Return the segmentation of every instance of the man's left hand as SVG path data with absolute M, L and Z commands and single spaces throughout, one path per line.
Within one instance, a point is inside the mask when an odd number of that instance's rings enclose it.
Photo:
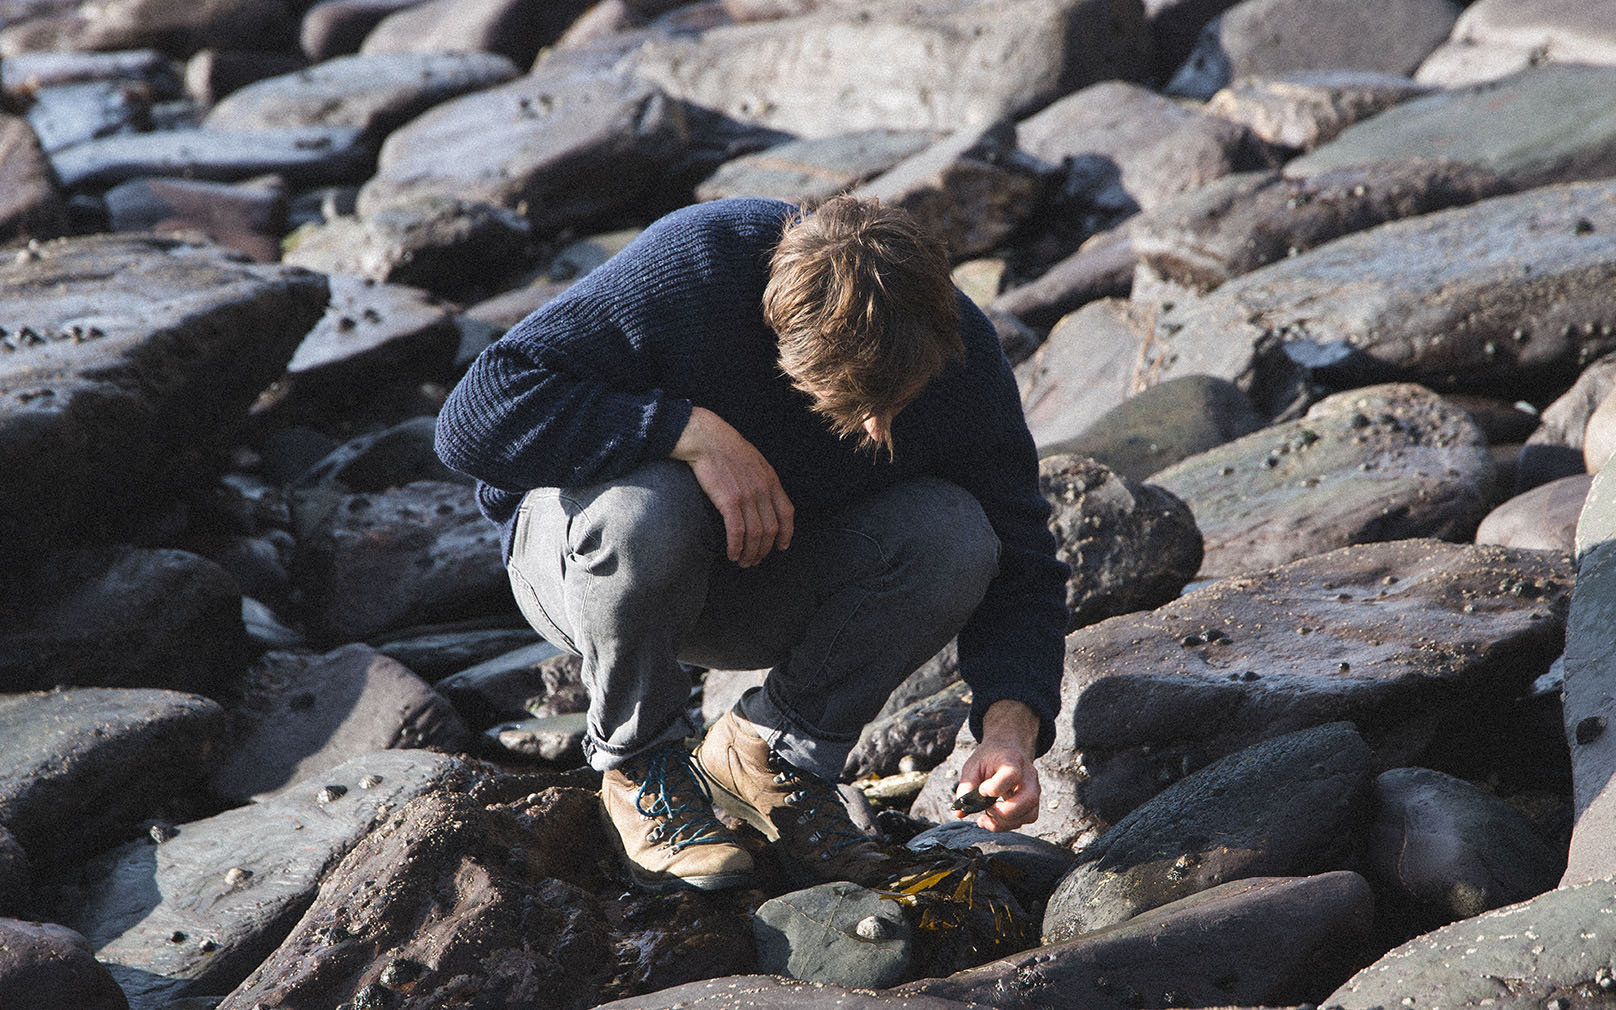
M 1039 814 L 1040 790 L 1034 755 L 1039 727 L 1038 717 L 1029 707 L 1018 701 L 1003 699 L 992 704 L 984 714 L 982 740 L 964 763 L 956 795 L 962 795 L 973 788 L 994 802 L 977 816 L 976 825 L 991 831 L 1006 831 L 1034 822 Z M 955 817 L 967 816 L 956 812 Z

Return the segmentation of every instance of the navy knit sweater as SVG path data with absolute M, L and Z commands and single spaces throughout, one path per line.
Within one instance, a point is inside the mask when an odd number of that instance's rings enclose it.
M 446 401 L 437 425 L 437 451 L 448 465 L 477 479 L 479 507 L 501 528 L 508 558 L 515 514 L 523 494 L 532 488 L 580 486 L 607 480 L 669 455 L 697 404 L 714 411 L 756 446 L 772 465 L 804 526 L 875 490 L 922 472 L 950 480 L 978 499 L 1002 543 L 1001 568 L 981 605 L 957 636 L 961 674 L 973 691 L 971 726 L 980 738 L 982 712 L 999 698 L 1024 701 L 1040 716 L 1039 754 L 1051 744 L 1063 662 L 1066 566 L 1055 558 L 1047 503 L 1038 490 L 1036 452 L 1021 412 L 1017 388 L 991 323 L 959 294 L 966 361 L 948 367 L 892 424 L 893 460 L 837 438 L 778 369 L 776 339 L 761 313 L 769 256 L 793 207 L 770 199 L 732 199 L 688 206 L 655 222 L 618 254 L 521 322 L 482 353 Z

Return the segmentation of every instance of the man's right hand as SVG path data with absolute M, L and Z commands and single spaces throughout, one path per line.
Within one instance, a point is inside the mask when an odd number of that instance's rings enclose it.
M 728 558 L 743 568 L 760 563 L 772 549 L 786 550 L 792 538 L 794 509 L 771 465 L 751 443 L 723 419 L 708 409 L 694 406 L 690 419 L 670 454 L 671 458 L 689 463 L 700 486 L 719 511 L 725 523 Z

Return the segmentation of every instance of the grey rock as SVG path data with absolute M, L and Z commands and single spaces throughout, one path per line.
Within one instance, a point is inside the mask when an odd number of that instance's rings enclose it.
M 531 283 L 490 296 L 467 306 L 462 314 L 462 318 L 490 327 L 496 335 L 501 334 L 566 290 L 572 282 L 541 278 Z
M 1249 76 L 1304 70 L 1359 70 L 1410 76 L 1428 55 L 1448 38 L 1461 9 L 1449 0 L 1382 0 L 1374 3 L 1342 5 L 1325 0 L 1244 0 L 1212 20 L 1204 29 L 1193 51 L 1166 86 L 1167 93 L 1205 100 L 1232 81 Z
M 241 804 L 299 781 L 318 778 L 337 766 L 365 754 L 390 749 L 432 748 L 452 751 L 466 747 L 470 739 L 466 728 L 448 702 L 404 665 L 364 645 L 352 644 L 322 655 L 270 652 L 250 670 L 233 710 L 230 741 L 213 765 L 208 784 L 220 797 Z
M 1589 993 L 1592 1000 L 1606 999 L 1615 951 L 1606 924 L 1616 908 L 1616 884 L 1608 877 L 1588 883 L 1554 890 L 1527 901 L 1457 922 L 1408 941 L 1354 975 L 1319 1004 L 1351 1010 L 1408 1005 L 1454 1010 L 1487 1007 L 1522 1010 L 1547 1006 L 1563 993 Z
M 206 455 L 237 429 L 252 399 L 282 371 L 297 343 L 321 315 L 328 295 L 325 279 L 301 270 L 245 264 L 216 247 L 150 237 L 98 236 L 59 240 L 0 263 L 0 305 L 4 305 L 0 354 L 0 389 L 6 396 L 0 414 L 0 467 L 8 476 L 0 500 L 0 555 L 63 536 L 92 537 L 102 528 L 116 529 L 195 477 Z M 40 509 L 36 491 L 50 486 L 50 509 Z
M 274 52 L 204 49 L 191 56 L 185 63 L 184 82 L 186 92 L 197 108 L 192 118 L 200 117 L 203 111 L 238 91 L 264 80 L 307 69 L 307 61 L 299 54 L 287 52 Z
M 286 391 L 283 396 L 318 395 L 320 389 L 373 381 L 374 375 L 403 376 L 419 380 L 443 378 L 449 372 L 460 337 L 448 307 L 427 291 L 401 284 L 382 283 L 369 278 L 334 274 L 328 278 L 331 294 L 324 316 L 307 334 L 288 363 L 286 380 L 293 386 L 314 387 L 300 394 L 296 389 Z
M 1189 376 L 1165 381 L 1128 398 L 1104 414 L 1078 435 L 1041 447 L 1043 457 L 1063 454 L 1086 456 L 1116 472 L 1123 479 L 1142 483 L 1155 473 L 1185 459 L 1255 431 L 1263 425 L 1248 397 L 1230 382 L 1212 376 Z
M 328 873 L 319 894 L 290 935 L 245 982 L 220 1003 L 219 1010 L 235 1010 L 300 1001 L 332 1007 L 356 998 L 391 1000 L 387 987 L 409 986 L 406 1005 L 423 1007 L 471 1000 L 474 1006 L 589 1006 L 690 981 L 755 970 L 747 891 L 643 897 L 627 890 L 599 817 L 598 774 L 583 772 L 508 777 L 480 768 L 469 780 L 449 784 L 398 809 Z M 626 948 L 637 952 L 632 965 L 617 957 Z
M 1157 82 L 1166 82 L 1190 54 L 1204 27 L 1215 17 L 1236 4 L 1240 0 L 1146 0 L 1146 13 L 1150 26 L 1153 45 L 1151 54 L 1153 70 L 1150 79 Z
M 259 179 L 235 184 L 176 178 L 139 178 L 110 188 L 103 196 L 107 214 L 108 230 L 198 233 L 216 243 L 242 253 L 257 262 L 272 263 L 281 260 L 281 238 L 286 230 L 288 201 L 285 187 L 274 179 Z
M 1461 14 L 1448 41 L 1434 51 L 1415 72 L 1418 79 L 1449 88 L 1496 79 L 1525 68 L 1546 63 L 1616 65 L 1616 28 L 1604 12 L 1570 0 L 1477 0 Z
M 31 887 L 31 874 L 27 855 L 21 845 L 9 831 L 0 826 L 0 915 L 14 915 L 28 905 Z
M 329 274 L 347 274 L 373 281 L 419 287 L 452 298 L 483 291 L 490 282 L 507 275 L 527 261 L 528 222 L 513 210 L 477 201 L 430 194 L 407 197 L 369 210 L 358 216 L 341 216 L 321 224 L 305 226 L 288 238 L 284 262 Z
M 104 188 L 139 177 L 171 176 L 231 182 L 274 173 L 293 183 L 308 185 L 345 182 L 362 178 L 374 162 L 374 152 L 360 129 L 352 127 L 296 127 L 243 131 L 215 130 L 200 127 L 108 136 L 76 144 L 53 153 L 50 161 L 62 185 L 71 189 Z
M 373 218 L 383 206 L 411 196 L 428 196 L 484 203 L 523 213 L 538 234 L 546 236 L 629 207 L 653 189 L 667 165 L 684 152 L 688 139 L 682 108 L 657 89 L 613 74 L 555 75 L 538 72 L 504 85 L 442 103 L 392 134 L 382 146 L 377 173 L 361 189 L 357 210 L 362 218 Z M 456 158 L 443 158 L 446 149 L 459 152 Z
M 1611 596 L 1616 580 L 1616 496 L 1611 493 L 1616 470 L 1607 464 L 1594 479 L 1576 532 L 1577 577 L 1571 598 L 1564 659 L 1563 711 L 1566 743 L 1570 749 L 1575 820 L 1563 886 L 1610 876 L 1616 869 L 1612 864 L 1612 839 L 1616 837 L 1616 806 L 1608 786 L 1616 770 L 1616 732 L 1609 731 L 1616 718 L 1616 693 L 1611 690 L 1616 625 L 1611 620 Z
M 553 715 L 539 716 L 497 724 L 484 731 L 483 738 L 500 751 L 526 758 L 535 758 L 555 766 L 577 768 L 585 764 L 582 746 L 587 730 L 587 715 L 582 711 Z
M 80 82 L 40 88 L 31 96 L 26 115 L 44 150 L 50 155 L 74 144 L 126 131 L 147 130 L 152 128 L 151 111 L 153 96 L 149 87 L 123 80 L 112 79 Z
M 1374 898 L 1365 880 L 1354 872 L 1338 871 L 1305 878 L 1252 878 L 1228 883 L 1142 914 L 1118 926 L 1061 943 L 1047 945 L 942 979 L 919 980 L 894 990 L 905 995 L 938 996 L 974 1005 L 1003 1005 L 997 993 L 1013 991 L 1017 1010 L 1042 1010 L 1078 1006 L 1107 1010 L 1177 1006 L 1286 1006 L 1314 1001 L 1346 975 L 1369 941 Z
M 1384 767 L 1413 763 L 1440 732 L 1472 726 L 1486 712 L 1507 711 L 1559 653 L 1571 580 L 1569 562 L 1541 552 L 1415 540 L 1348 547 L 1249 576 L 1229 578 L 1195 590 L 1154 611 L 1115 617 L 1069 634 L 1055 745 L 1038 763 L 1044 800 L 1042 817 L 1023 831 L 1060 844 L 1086 844 L 1163 788 L 1218 758 L 1285 732 L 1345 719 L 1356 724 Z M 942 822 L 964 755 L 960 747 L 932 777 L 910 811 L 915 816 Z M 1471 777 L 1486 777 L 1499 749 L 1489 748 L 1466 764 Z
M 970 712 L 970 693 L 962 681 L 955 681 L 929 697 L 918 700 L 866 725 L 844 763 L 843 777 L 855 779 L 871 776 L 889 776 L 903 771 L 926 770 L 937 767 L 955 746 L 960 729 Z
M 734 196 L 765 196 L 796 203 L 826 198 L 849 190 L 877 176 L 943 139 L 943 134 L 935 131 L 878 128 L 790 141 L 727 161 L 696 187 L 695 196 L 699 201 Z
M 204 757 L 223 731 L 223 713 L 219 705 L 198 696 L 158 690 L 85 688 L 45 693 L 11 694 L 0 699 L 0 748 L 5 752 L 0 779 L 0 822 L 23 848 L 36 872 L 57 872 L 120 840 L 136 835 L 139 823 L 169 808 L 196 801 Z
M 1396 768 L 1380 774 L 1374 783 L 1374 813 L 1368 837 L 1368 864 L 1380 887 L 1383 904 L 1409 906 L 1419 926 L 1429 929 L 1527 899 L 1554 888 L 1565 865 L 1562 856 L 1508 802 L 1466 781 L 1426 768 Z
M 67 228 L 66 207 L 57 190 L 50 163 L 33 129 L 25 119 L 0 112 L 0 242 L 19 238 L 50 239 L 62 234 Z
M 890 1010 L 969 1010 L 981 1004 L 966 1004 L 950 999 L 920 995 L 880 992 L 786 978 L 775 975 L 738 975 L 678 985 L 646 996 L 635 996 L 598 1005 L 594 1010 Z
M 1129 611 L 1148 610 L 1174 599 L 1194 577 L 1202 562 L 1202 537 L 1188 506 L 1162 487 L 1130 481 L 1088 457 L 1062 454 L 1044 457 L 1040 462 L 1039 489 L 1052 506 L 1049 526 L 1057 541 L 1056 557 L 1072 566 L 1067 585 L 1068 631 Z
M 359 51 L 366 55 L 391 52 L 476 52 L 500 54 L 522 69 L 531 65 L 542 48 L 556 41 L 568 26 L 591 5 L 585 0 L 427 0 L 387 15 L 365 38 Z
M 0 919 L 0 1005 L 24 1007 L 45 997 L 80 1010 L 127 1010 L 130 1004 L 106 967 L 97 962 L 87 940 L 73 930 L 59 924 Z
M 1019 123 L 1017 135 L 1021 148 L 1041 160 L 1068 168 L 1062 193 L 1092 220 L 1090 231 L 1108 227 L 1140 209 L 1149 209 L 1240 168 L 1251 167 L 1247 154 L 1248 132 L 1236 123 L 1185 107 L 1142 86 L 1115 79 L 1076 91 Z
M 96 8 L 92 15 L 86 12 L 55 20 L 47 16 L 37 27 L 26 20 L 0 30 L 0 55 L 8 56 L 26 49 L 47 49 L 103 51 L 156 49 L 170 56 L 185 57 L 201 49 L 270 50 L 290 47 L 296 34 L 288 5 L 282 0 L 207 0 L 197 3 L 175 4 L 160 0 L 113 0 Z
M 1608 394 L 1589 417 L 1583 433 L 1583 451 L 1584 462 L 1589 473 L 1597 473 L 1616 453 L 1616 397 Z
M 1402 76 L 1365 71 L 1319 70 L 1239 79 L 1214 94 L 1207 102 L 1206 112 L 1242 124 L 1263 141 L 1280 148 L 1306 151 L 1332 139 L 1347 127 L 1409 99 L 1429 94 L 1437 88 Z
M 395 659 L 441 689 L 441 681 L 448 676 L 517 649 L 542 643 L 537 633 L 528 625 L 487 627 L 482 620 L 455 625 L 442 625 L 404 630 L 395 637 L 376 643 L 377 650 Z
M 1226 377 L 1248 391 L 1260 410 L 1274 414 L 1294 397 L 1295 370 L 1303 366 L 1321 381 L 1351 385 L 1397 378 L 1445 389 L 1485 389 L 1490 395 L 1530 398 L 1558 385 L 1616 343 L 1616 320 L 1604 295 L 1609 263 L 1616 252 L 1616 185 L 1607 181 L 1546 187 L 1388 223 L 1340 238 L 1234 279 L 1203 298 L 1183 299 L 1156 312 L 1152 346 L 1115 352 L 1139 356 L 1136 372 L 1161 379 L 1194 372 Z M 1534 237 L 1526 246 L 1517 237 L 1525 232 Z
M 878 199 L 882 204 L 903 209 L 944 241 L 955 259 L 985 254 L 1005 241 L 1035 212 L 1045 194 L 1049 177 L 1042 167 L 1016 152 L 1014 127 L 1006 122 L 984 128 L 967 128 L 909 158 L 853 191 L 855 196 Z
M 959 680 L 957 643 L 951 641 L 935 656 L 919 667 L 894 689 L 883 706 L 878 718 L 889 716 L 912 704 L 932 696 Z
M 465 481 L 464 477 L 444 466 L 433 449 L 435 418 L 422 416 L 385 429 L 352 439 L 336 448 L 291 482 L 291 493 L 294 500 L 303 495 L 315 495 L 336 490 L 344 492 L 379 493 L 420 480 Z
M 1477 527 L 1475 543 L 1546 550 L 1568 555 L 1573 554 L 1576 526 L 1593 479 L 1591 473 L 1561 478 L 1514 496 L 1490 511 Z
M 1413 99 L 1344 130 L 1336 139 L 1286 164 L 1287 175 L 1313 176 L 1325 170 L 1415 157 L 1437 157 L 1491 170 L 1521 188 L 1607 176 L 1616 145 L 1616 67 L 1546 66 L 1527 69 L 1503 79 Z
M 1364 815 L 1374 772 L 1372 752 L 1349 723 L 1333 723 L 1275 737 L 1223 758 L 1177 782 L 1131 812 L 1077 856 L 1077 863 L 1052 892 L 1043 920 L 1045 942 L 1058 942 L 1116 925 L 1144 912 L 1233 880 L 1255 877 L 1300 876 L 1336 868 L 1350 861 L 1353 830 Z
M 1278 564 L 1352 544 L 1417 537 L 1468 540 L 1490 507 L 1494 468 L 1484 437 L 1468 415 L 1419 385 L 1388 384 L 1333 394 L 1313 406 L 1303 418 L 1265 428 L 1177 463 L 1149 479 L 1188 504 L 1206 546 L 1201 577 L 1219 577 Z
M 479 52 L 391 52 L 339 57 L 308 68 L 263 80 L 231 93 L 210 110 L 203 125 L 213 129 L 239 131 L 292 127 L 358 127 L 376 140 L 432 106 L 459 95 L 505 83 L 518 75 L 517 67 L 501 55 Z
M 673 96 L 744 122 L 758 123 L 806 137 L 821 137 L 864 129 L 964 130 L 1027 114 L 1066 93 L 1095 81 L 1140 76 L 1146 39 L 1140 0 L 939 0 L 918 19 L 907 2 L 862 4 L 856 12 L 834 6 L 796 18 L 717 27 L 695 36 L 662 38 L 642 48 L 633 59 L 634 71 Z
M 366 36 L 387 16 L 400 10 L 419 4 L 423 0 L 320 0 L 307 9 L 300 21 L 299 42 L 303 54 L 314 63 L 358 52 Z
M 296 580 L 304 593 L 311 630 L 327 642 L 354 641 L 423 620 L 482 615 L 510 610 L 508 578 L 501 561 L 497 530 L 478 513 L 472 488 L 460 483 L 418 481 L 386 493 L 316 496 L 303 503 Z
M 1607 354 L 1596 359 L 1583 368 L 1571 386 L 1542 410 L 1540 422 L 1521 448 L 1517 465 L 1516 491 L 1521 492 L 1559 478 L 1588 472 L 1584 447 L 1584 438 L 1589 421 L 1599 406 L 1616 388 L 1616 354 Z
M 1218 180 L 1144 214 L 1130 224 L 1131 246 L 1141 268 L 1152 277 L 1204 292 L 1260 267 L 1316 247 L 1341 236 L 1400 219 L 1467 204 L 1510 191 L 1508 184 L 1488 171 L 1461 165 L 1419 160 L 1343 169 L 1304 179 L 1291 179 L 1276 173 L 1243 173 Z
M 1030 281 L 1011 287 L 994 300 L 989 309 L 1010 314 L 1041 330 L 1049 330 L 1065 315 L 1090 302 L 1105 298 L 1126 298 L 1131 291 L 1135 262 L 1130 238 L 1123 229 L 1114 229 L 1091 236 L 1076 250 L 1050 266 Z M 1017 366 L 1031 354 L 1011 359 Z
M 1114 298 L 1104 298 L 1088 303 L 1059 321 L 1035 353 L 1015 368 L 1024 415 L 1036 443 L 1043 452 L 1067 439 L 1079 436 L 1114 408 L 1159 381 L 1158 371 L 1141 368 L 1142 348 L 1150 344 L 1152 326 L 1158 313 L 1150 306 Z
M 557 693 L 581 694 L 581 661 L 575 656 L 563 652 L 551 643 L 540 641 L 491 657 L 457 672 L 438 682 L 436 689 L 452 701 L 474 726 L 483 727 L 493 722 L 531 714 Z
M 248 659 L 239 585 L 222 567 L 195 554 L 175 549 L 107 547 L 51 555 L 40 563 L 41 573 L 28 581 L 28 597 L 19 599 L 0 635 L 0 683 L 9 691 L 42 690 L 61 685 L 158 688 L 223 696 Z
M 38 51 L 9 54 L 0 66 L 0 93 L 22 106 L 30 95 L 41 89 L 87 81 L 116 80 L 140 84 L 156 99 L 170 101 L 181 97 L 184 89 L 174 60 L 155 50 L 146 48 L 111 52 L 61 51 Z M 43 5 L 34 4 L 36 10 Z
M 173 835 L 155 846 L 151 839 L 130 842 L 86 864 L 80 894 L 63 912 L 63 920 L 84 935 L 137 1008 L 157 1008 L 178 997 L 225 995 L 283 940 L 313 899 L 325 873 L 366 837 L 377 821 L 418 795 L 443 786 L 458 768 L 454 758 L 422 751 L 394 751 L 361 756 L 260 802 L 175 826 Z
M 759 968 L 772 974 L 863 989 L 884 989 L 907 979 L 913 955 L 914 933 L 900 906 L 869 889 L 847 882 L 833 882 L 782 895 L 764 902 L 754 915 L 753 926 Z
M 767 669 L 741 671 L 731 670 L 708 670 L 701 674 L 702 688 L 701 711 L 704 725 L 710 725 L 732 708 L 746 691 L 762 685 L 768 673 Z

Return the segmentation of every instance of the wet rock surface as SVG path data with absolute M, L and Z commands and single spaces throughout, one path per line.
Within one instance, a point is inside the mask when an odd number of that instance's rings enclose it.
M 0 5 L 0 812 L 0 1004 L 147 1010 L 685 1007 L 1048 1010 L 1201 1006 L 1497 1006 L 1565 1010 L 1611 1002 L 1612 686 L 1610 588 L 1616 245 L 1612 36 L 1599 5 L 1547 0 L 1047 0 L 618 2 L 282 0 L 7 0 Z M 949 242 L 959 285 L 990 312 L 1023 393 L 1061 554 L 1074 568 L 1057 743 L 1039 759 L 1042 817 L 997 835 L 952 815 L 970 698 L 951 644 L 896 689 L 849 758 L 840 791 L 858 825 L 903 852 L 901 874 L 853 898 L 794 890 L 776 848 L 742 828 L 759 870 L 755 888 L 655 895 L 630 885 L 599 819 L 599 774 L 583 767 L 581 662 L 534 634 L 513 606 L 494 531 L 431 446 L 441 400 L 478 350 L 675 206 L 729 194 L 808 200 L 851 189 L 912 209 Z M 713 719 L 767 671 L 689 671 L 692 711 Z M 760 950 L 757 935 L 779 910 L 796 923 Z M 864 953 L 904 946 L 877 975 Z

